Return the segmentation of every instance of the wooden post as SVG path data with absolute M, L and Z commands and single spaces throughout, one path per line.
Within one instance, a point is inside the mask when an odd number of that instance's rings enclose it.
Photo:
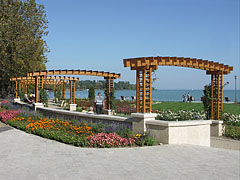
M 35 102 L 38 103 L 38 76 L 35 76 Z
M 108 107 L 107 107 L 109 111 L 111 108 L 110 99 L 111 99 L 110 95 L 111 91 L 111 81 L 109 77 L 108 80 Z
M 214 90 L 213 87 L 214 89 L 214 85 L 213 82 L 214 84 L 213 78 L 213 74 L 211 74 L 211 117 L 212 121 L 214 116 L 212 115 L 214 114 L 213 110 L 214 106 L 213 108 L 214 104 L 214 102 L 213 97 L 214 99 L 214 95 L 213 92 L 214 94 Z
M 223 72 L 221 72 L 221 82 L 220 86 L 221 96 L 221 103 L 220 101 L 221 107 L 221 111 L 220 114 L 221 112 L 220 116 L 222 120 L 223 108 Z
M 219 98 L 220 88 L 220 81 L 219 83 L 220 79 L 218 74 L 217 77 L 217 120 L 219 120 L 219 104 L 220 96 Z
M 40 76 L 41 80 L 40 83 L 41 81 L 40 88 L 41 89 L 45 88 L 44 87 L 44 76 Z
M 72 104 L 72 80 L 70 80 L 70 103 L 68 104 Z
M 140 112 L 139 101 L 139 70 L 136 70 L 136 112 Z
M 73 104 L 75 104 L 75 80 L 73 80 Z
M 152 112 L 152 67 L 150 67 L 150 71 L 149 74 L 150 72 L 149 79 L 150 77 L 149 82 L 149 112 Z
M 142 74 L 143 78 L 143 83 L 142 81 L 143 85 L 143 92 L 142 95 L 143 93 L 142 98 L 142 112 L 145 113 L 146 111 L 146 69 L 144 69 Z
M 15 83 L 15 98 L 18 98 L 18 80 L 16 80 Z
M 64 89 L 63 87 L 63 98 L 66 99 L 65 92 L 65 81 L 63 84 Z

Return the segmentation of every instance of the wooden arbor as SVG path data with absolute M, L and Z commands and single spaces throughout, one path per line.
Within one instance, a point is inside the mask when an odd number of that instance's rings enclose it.
M 63 96 L 65 95 L 64 90 L 65 83 L 72 80 L 77 81 L 81 80 L 78 78 L 72 77 L 68 77 L 62 76 L 64 77 L 58 76 L 43 76 L 36 78 L 37 77 L 28 76 L 26 77 L 22 77 L 12 78 L 9 80 L 14 81 L 15 81 L 16 87 L 16 97 L 17 99 L 18 95 L 17 89 L 22 88 L 25 94 L 26 92 L 27 94 L 27 86 L 30 84 L 35 84 L 35 102 L 37 102 L 39 101 L 38 94 L 39 86 L 41 90 L 42 88 L 43 90 L 43 85 L 46 84 L 53 84 L 54 86 L 57 85 L 62 85 L 62 92 Z
M 193 58 L 175 57 L 163 57 L 157 56 L 159 57 L 147 57 L 124 59 L 123 61 L 124 63 L 124 67 L 129 67 L 133 70 L 136 70 L 136 104 L 137 112 L 141 112 L 143 113 L 153 111 L 151 106 L 152 102 L 152 72 L 158 69 L 158 66 L 175 66 L 193 68 L 197 69 L 206 70 L 206 74 L 211 75 L 211 90 L 212 88 L 211 95 L 212 99 L 211 104 L 211 119 L 219 120 L 222 114 L 223 108 L 223 75 L 228 74 L 233 70 L 233 67 L 215 62 L 211 61 Z
M 47 70 L 45 71 L 41 71 L 29 72 L 26 76 L 35 77 L 37 80 L 40 76 L 40 80 L 42 76 L 57 75 L 82 75 L 97 76 L 105 77 L 103 78 L 106 79 L 106 87 L 108 96 L 107 97 L 107 109 L 109 110 L 111 109 L 110 100 L 110 95 L 114 86 L 114 79 L 118 78 L 122 75 L 118 74 L 101 71 L 83 70 Z M 75 104 L 75 80 L 70 80 L 70 104 Z

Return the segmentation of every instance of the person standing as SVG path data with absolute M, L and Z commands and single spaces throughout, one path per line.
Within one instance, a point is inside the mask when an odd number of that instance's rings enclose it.
M 188 91 L 187 97 L 187 101 L 190 102 L 191 102 L 190 99 L 190 93 Z
M 182 102 L 185 102 L 185 95 L 182 95 Z
M 95 96 L 95 101 L 96 113 L 98 114 L 102 114 L 102 112 L 104 105 L 104 98 L 102 97 L 100 91 L 96 97 Z

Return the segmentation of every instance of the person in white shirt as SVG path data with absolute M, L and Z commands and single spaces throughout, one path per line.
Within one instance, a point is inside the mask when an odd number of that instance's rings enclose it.
M 102 114 L 102 112 L 104 105 L 104 98 L 102 97 L 100 91 L 96 97 L 95 96 L 95 101 L 96 113 L 98 114 Z

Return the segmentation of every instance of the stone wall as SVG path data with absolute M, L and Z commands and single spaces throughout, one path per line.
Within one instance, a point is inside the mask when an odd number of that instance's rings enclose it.
M 99 123 L 102 123 L 109 126 L 127 128 L 132 129 L 132 122 L 131 118 L 115 116 L 108 115 L 102 114 L 90 114 L 83 112 L 75 112 L 66 110 L 62 110 L 50 108 L 42 107 L 38 107 L 36 111 L 50 118 L 59 118 L 59 119 L 72 121 L 75 120 L 79 122 Z
M 146 122 L 146 127 L 150 134 L 157 139 L 157 141 L 162 143 L 169 144 L 188 144 L 206 146 L 210 147 L 210 126 L 212 122 L 209 120 L 201 120 L 179 121 L 169 121 L 151 120 Z

